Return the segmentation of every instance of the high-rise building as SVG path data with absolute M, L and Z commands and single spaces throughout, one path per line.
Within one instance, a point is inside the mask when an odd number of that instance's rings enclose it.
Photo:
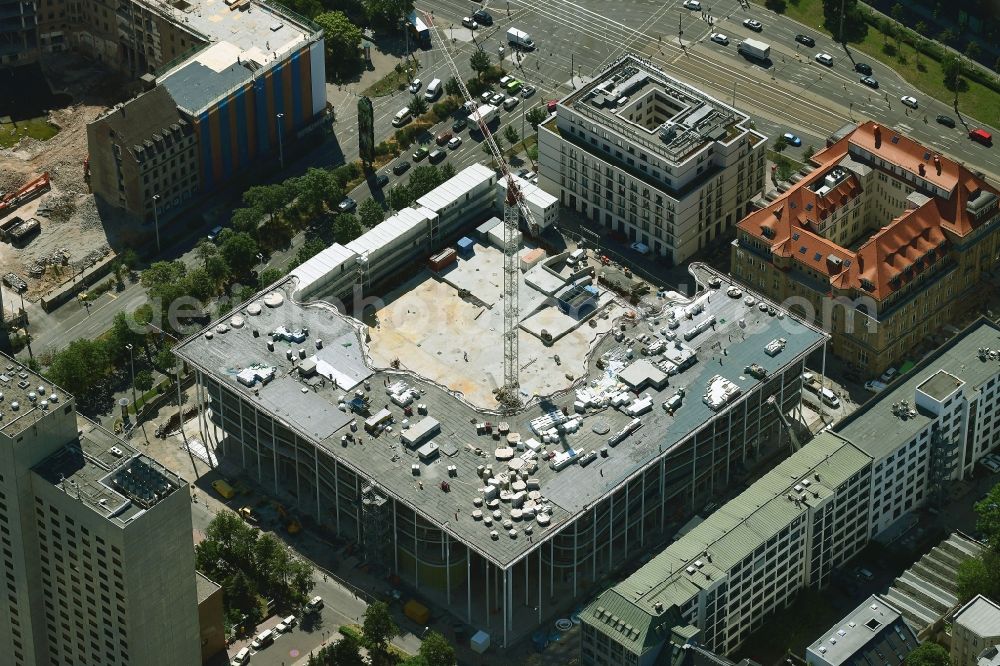
M 633 55 L 626 55 L 558 103 L 555 117 L 539 126 L 540 187 L 558 197 L 561 203 L 599 226 L 646 245 L 654 255 L 679 263 L 726 233 L 751 210 L 751 202 L 764 188 L 766 137 L 752 129 L 748 115 L 664 73 L 652 64 Z
M 966 299 L 978 289 L 983 278 L 1000 261 L 1000 191 L 963 166 L 891 128 L 869 121 L 832 136 L 827 147 L 810 158 L 815 169 L 766 206 L 741 219 L 732 249 L 732 276 L 832 331 L 832 351 L 854 369 L 876 376 L 893 364 L 906 359 L 929 338 L 954 321 Z
M 3 600 L 0 604 L 0 649 L 11 666 L 38 666 L 62 664 L 93 664 L 187 666 L 201 662 L 200 641 L 189 491 L 184 481 L 110 433 L 77 414 L 72 397 L 7 357 L 0 355 L 0 568 L 5 573 Z

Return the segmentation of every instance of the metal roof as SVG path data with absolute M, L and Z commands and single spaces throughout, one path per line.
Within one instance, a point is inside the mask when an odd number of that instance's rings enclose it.
M 372 228 L 364 234 L 346 245 L 346 249 L 360 255 L 367 253 L 377 254 L 394 243 L 400 238 L 422 225 L 434 219 L 437 214 L 425 209 L 405 208 Z
M 651 640 L 647 633 L 657 626 L 657 617 L 672 606 L 681 606 L 725 575 L 730 569 L 806 511 L 804 506 L 789 501 L 786 496 L 804 477 L 813 476 L 808 490 L 819 494 L 820 501 L 834 493 L 836 488 L 871 462 L 871 458 L 845 440 L 831 433 L 823 432 L 697 526 L 689 533 L 669 546 L 628 578 L 608 590 L 586 608 L 582 614 L 587 622 L 633 650 L 639 650 Z M 631 618 L 629 623 L 639 631 L 629 634 L 602 619 L 599 609 L 609 605 L 620 606 L 623 598 L 627 608 L 619 608 L 618 612 Z M 688 569 L 700 561 L 693 574 Z
M 439 212 L 466 196 L 470 191 L 496 178 L 495 171 L 479 163 L 475 163 L 459 172 L 452 178 L 435 188 L 425 195 L 417 200 L 416 204 L 435 212 Z
M 888 389 L 874 397 L 834 426 L 833 430 L 849 440 L 877 460 L 887 456 L 926 427 L 935 417 L 915 407 L 916 388 L 943 370 L 965 382 L 966 395 L 971 396 L 980 386 L 1000 372 L 1000 364 L 995 360 L 980 360 L 978 353 L 980 348 L 1000 349 L 1000 326 L 982 317 L 936 351 L 899 379 Z M 907 400 L 917 413 L 910 418 L 901 418 L 892 414 L 892 405 Z
M 905 658 L 919 643 L 913 630 L 898 611 L 878 595 L 872 595 L 839 622 L 818 638 L 807 650 L 817 658 L 833 666 L 846 666 L 897 665 L 903 663 Z
M 971 632 L 982 637 L 992 638 L 1000 636 L 1000 605 L 980 594 L 971 600 L 954 614 L 953 623 L 963 626 Z
M 306 291 L 315 284 L 321 281 L 328 275 L 344 264 L 353 260 L 358 255 L 353 251 L 337 242 L 330 246 L 297 267 L 290 274 L 298 279 L 297 292 Z

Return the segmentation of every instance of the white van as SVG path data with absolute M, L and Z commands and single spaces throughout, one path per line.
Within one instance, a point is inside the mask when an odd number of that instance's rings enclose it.
M 427 87 L 425 94 L 425 100 L 429 102 L 433 102 L 440 96 L 441 92 L 442 83 L 440 79 L 434 78 Z
M 251 643 L 251 646 L 254 650 L 259 651 L 273 644 L 275 637 L 274 630 L 266 630 L 255 637 Z
M 250 655 L 250 647 L 244 647 L 231 659 L 231 666 L 244 666 L 249 663 Z
M 412 117 L 411 113 L 408 107 L 404 107 L 395 115 L 392 121 L 392 125 L 395 127 L 400 127 L 410 121 Z
M 581 249 L 576 249 L 570 253 L 566 260 L 566 264 L 570 266 L 574 266 L 578 263 L 584 258 L 585 254 L 585 250 Z
M 834 394 L 832 390 L 827 388 L 823 388 L 820 393 L 820 399 L 828 406 L 834 408 L 838 408 L 840 404 L 839 398 Z

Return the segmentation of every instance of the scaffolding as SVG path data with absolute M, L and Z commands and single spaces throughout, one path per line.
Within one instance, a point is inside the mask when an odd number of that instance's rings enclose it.
M 389 514 L 390 506 L 388 500 L 372 481 L 362 487 L 362 544 L 367 562 L 382 566 L 392 538 L 392 522 Z

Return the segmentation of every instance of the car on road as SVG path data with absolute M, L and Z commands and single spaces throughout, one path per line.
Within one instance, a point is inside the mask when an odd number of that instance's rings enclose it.
M 534 86 L 529 85 L 525 85 L 521 91 L 521 97 L 526 99 L 530 97 L 535 94 L 536 90 Z
M 797 34 L 795 37 L 795 41 L 799 43 L 808 47 L 815 47 L 815 39 L 807 35 L 801 34 Z
M 872 68 L 869 64 L 862 62 L 858 62 L 854 64 L 854 70 L 857 72 L 866 76 L 872 76 L 873 72 Z
M 441 146 L 446 144 L 453 137 L 452 132 L 448 131 L 442 131 L 436 136 L 435 140 L 437 145 Z
M 447 156 L 447 152 L 437 149 L 436 149 L 430 153 L 428 159 L 431 164 L 436 164 L 444 160 Z
M 547 103 L 547 110 L 550 114 L 556 111 L 558 100 L 549 100 Z
M 404 160 L 399 162 L 392 167 L 392 170 L 395 175 L 400 175 L 406 172 L 411 166 L 409 161 Z
M 384 173 L 380 173 L 376 175 L 376 183 L 380 189 L 385 187 L 389 182 L 389 176 Z
M 936 116 L 936 121 L 940 124 L 953 129 L 956 125 L 956 121 L 951 117 L 943 114 Z
M 761 22 L 754 19 L 745 19 L 743 22 L 744 27 L 745 27 L 756 32 L 761 32 L 763 28 L 763 24 Z
M 324 602 L 321 596 L 314 596 L 306 605 L 306 612 L 316 612 L 320 610 L 324 607 Z
M 489 100 L 489 103 L 494 106 L 500 106 L 506 97 L 502 94 L 497 93 L 492 95 Z
M 458 132 L 466 128 L 468 124 L 468 120 L 465 118 L 458 118 L 453 122 L 452 127 L 452 132 Z
M 829 53 L 822 52 L 815 55 L 815 60 L 821 64 L 832 67 L 834 63 L 833 58 Z
M 785 132 L 782 136 L 788 144 L 797 147 L 801 146 L 802 142 L 801 138 L 794 134 L 789 132 Z
M 347 213 L 351 212 L 357 208 L 357 202 L 353 198 L 349 197 L 345 197 L 337 206 L 338 212 L 343 213 Z
M 292 629 L 297 623 L 297 618 L 293 615 L 289 615 L 282 620 L 279 624 L 274 627 L 274 631 L 277 633 L 286 633 Z
M 418 162 L 428 156 L 429 150 L 424 146 L 419 146 L 414 152 L 411 157 L 412 157 L 413 161 Z
M 479 28 L 478 22 L 471 17 L 462 17 L 462 25 L 467 28 L 471 30 L 475 30 Z
M 645 255 L 649 253 L 650 249 L 646 244 L 636 241 L 638 242 L 633 242 L 630 246 L 631 249 L 642 255 Z
M 489 26 L 493 25 L 493 16 L 483 9 L 479 9 L 473 13 L 472 18 L 476 20 L 480 25 Z
M 992 135 L 987 131 L 980 128 L 970 130 L 969 134 L 969 138 L 982 144 L 988 146 L 992 146 Z
M 879 83 L 874 77 L 870 76 L 864 76 L 860 78 L 860 82 L 865 85 L 871 88 L 875 89 L 879 89 Z
M 454 150 L 461 146 L 462 142 L 461 137 L 456 136 L 449 140 L 447 144 L 447 148 Z
M 690 10 L 701 11 L 702 7 L 700 0 L 684 0 L 683 7 Z
M 901 103 L 911 108 L 916 109 L 918 108 L 918 102 L 916 98 L 908 95 L 905 95 L 900 98 Z
M 422 82 L 420 78 L 415 78 L 410 84 L 408 89 L 410 93 L 415 94 L 420 90 L 422 86 Z
M 229 666 L 244 666 L 249 663 L 250 657 L 250 647 L 242 647 L 232 659 Z
M 503 108 L 509 111 L 516 107 L 520 102 L 520 98 L 515 96 L 506 98 L 503 103 Z
M 711 41 L 715 42 L 722 45 L 729 45 L 729 39 L 727 35 L 720 33 L 712 33 L 710 37 Z

